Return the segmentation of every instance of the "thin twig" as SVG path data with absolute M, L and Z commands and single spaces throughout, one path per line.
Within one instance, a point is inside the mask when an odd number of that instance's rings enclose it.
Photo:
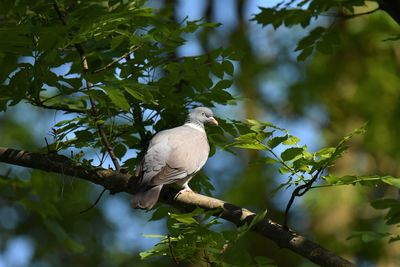
M 339 18 L 350 19 L 361 16 L 368 15 L 380 10 L 380 7 L 378 7 L 372 10 L 360 13 L 350 14 L 345 14 L 341 13 L 337 14 L 321 14 L 321 16 L 325 16 Z
M 111 67 L 116 64 L 121 60 L 127 57 L 132 53 L 139 49 L 142 46 L 138 46 L 133 49 L 125 53 L 121 56 L 112 61 L 103 67 L 100 68 L 93 71 L 92 70 L 92 74 L 95 74 L 105 70 Z
M 272 149 L 268 149 L 268 150 L 281 164 L 293 173 L 297 172 L 291 167 L 276 154 Z
M 311 189 L 313 184 L 317 179 L 321 173 L 323 169 L 324 168 L 320 168 L 312 178 L 307 182 L 306 183 L 295 188 L 289 200 L 285 210 L 284 222 L 283 223 L 283 228 L 287 230 L 289 229 L 288 226 L 289 212 L 291 207 L 293 203 L 295 198 L 299 196 L 303 196 L 307 191 Z
M 177 266 L 179 267 L 180 265 L 178 261 L 173 252 L 171 241 L 170 235 L 167 236 L 168 240 L 168 244 L 171 256 L 173 260 L 176 265 Z
M 64 19 L 64 15 L 62 14 L 56 1 L 57 0 L 53 0 L 53 6 L 57 14 L 59 19 L 64 26 L 66 26 L 66 23 Z
M 98 196 L 96 200 L 92 205 L 85 209 L 79 212 L 81 214 L 85 213 L 94 208 L 98 203 L 103 195 L 106 191 L 108 189 L 104 188 Z

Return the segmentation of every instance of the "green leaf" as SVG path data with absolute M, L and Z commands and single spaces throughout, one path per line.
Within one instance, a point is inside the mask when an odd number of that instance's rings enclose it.
M 235 142 L 231 145 L 238 148 L 248 149 L 263 150 L 267 150 L 268 148 L 263 144 L 256 141 L 252 142 Z
M 213 90 L 219 90 L 226 89 L 230 87 L 231 87 L 232 83 L 232 80 L 220 80 L 213 88 Z
M 242 135 L 234 139 L 236 140 L 251 141 L 257 140 L 256 139 L 256 135 L 258 134 L 254 133 L 249 133 Z
M 180 222 L 187 224 L 198 224 L 198 223 L 192 216 L 194 215 L 190 214 L 178 214 L 170 213 L 169 216 L 174 219 Z
M 384 176 L 386 177 L 382 177 L 382 181 L 388 184 L 398 188 L 400 189 L 400 178 L 396 178 L 389 176 Z
M 93 133 L 88 130 L 82 130 L 78 131 L 75 131 L 74 133 L 76 137 L 79 141 L 83 142 L 91 140 L 93 140 L 94 136 L 93 137 Z
M 268 211 L 267 209 L 265 210 L 261 213 L 259 213 L 255 216 L 254 217 L 251 221 L 250 226 L 249 224 L 249 229 L 250 229 L 256 224 L 264 220 Z
M 289 138 L 289 136 L 287 135 L 283 136 L 278 136 L 273 138 L 268 141 L 268 147 L 272 149 L 281 144 Z
M 290 146 L 295 145 L 297 145 L 300 141 L 301 140 L 297 137 L 293 136 L 290 135 L 287 140 L 284 141 L 283 144 L 286 145 Z
M 291 170 L 284 166 L 279 168 L 279 173 L 282 174 L 290 173 L 291 171 Z
M 336 148 L 332 147 L 327 147 L 329 148 L 324 148 L 320 150 L 315 153 L 315 156 L 320 159 L 327 159 L 331 157 L 334 152 L 335 152 Z
M 302 147 L 291 147 L 293 148 L 289 148 L 282 152 L 281 155 L 282 160 L 287 161 L 289 161 L 302 154 L 304 150 L 304 148 Z
M 129 112 L 130 106 L 122 92 L 122 90 L 114 87 L 112 87 L 107 86 L 103 88 L 107 93 L 112 102 L 117 106 L 122 109 Z
M 150 86 L 146 85 L 136 84 L 137 85 L 126 86 L 124 85 L 123 87 L 126 92 L 127 92 L 136 99 L 137 99 L 144 102 L 145 103 L 149 103 L 156 104 L 158 103 L 154 102 L 154 99 L 151 93 L 150 92 L 156 89 L 154 86 Z
M 224 69 L 222 65 L 223 64 L 214 63 L 216 64 L 211 64 L 210 69 L 215 76 L 221 79 L 224 77 Z
M 321 178 L 328 182 L 328 183 L 333 185 L 337 183 L 339 183 L 337 182 L 341 179 L 337 176 L 331 175 L 325 175 L 327 176 L 322 176 Z
M 253 119 L 248 119 L 246 120 L 248 124 L 256 126 L 260 126 L 269 127 L 283 131 L 287 131 L 285 129 L 278 127 L 274 124 L 270 122 L 264 122 Z
M 312 53 L 314 49 L 312 48 L 314 47 L 306 47 L 306 49 L 305 47 L 297 57 L 297 61 L 303 61 L 307 59 Z
M 169 249 L 169 247 L 168 243 L 164 242 L 165 243 L 159 243 L 154 246 L 153 249 L 139 253 L 140 258 L 143 260 L 153 256 L 160 255 L 166 255 L 166 253 Z
M 265 157 L 264 160 L 265 163 L 267 164 L 271 164 L 280 163 L 280 161 L 274 158 L 269 157 Z
M 150 221 L 154 221 L 162 219 L 167 217 L 171 209 L 171 208 L 164 206 L 160 206 L 153 212 L 152 217 L 148 220 Z
M 222 66 L 223 68 L 225 73 L 230 74 L 228 75 L 233 76 L 234 72 L 234 67 L 231 61 L 227 60 L 225 60 L 222 62 Z
M 311 48 L 315 45 L 316 41 L 320 39 L 323 34 L 324 34 L 326 30 L 324 27 L 318 26 L 310 32 L 307 36 L 300 40 L 295 50 L 296 51 L 298 51 L 303 50 L 307 48 Z
M 256 140 L 260 142 L 261 143 L 266 139 L 270 137 L 271 135 L 272 137 L 273 132 L 259 132 L 258 134 L 257 132 L 256 139 Z
M 127 147 L 124 144 L 121 143 L 117 144 L 114 148 L 114 152 L 117 158 L 118 157 L 120 159 L 125 155 L 127 151 Z

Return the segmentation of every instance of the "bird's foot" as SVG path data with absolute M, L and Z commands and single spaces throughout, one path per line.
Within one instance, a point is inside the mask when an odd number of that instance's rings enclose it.
M 179 191 L 176 195 L 175 198 L 177 198 L 180 194 L 188 192 L 194 192 L 188 185 L 184 185 L 184 188 Z
M 191 192 L 195 192 L 191 189 L 189 188 L 183 188 L 183 189 L 178 192 L 180 193 Z

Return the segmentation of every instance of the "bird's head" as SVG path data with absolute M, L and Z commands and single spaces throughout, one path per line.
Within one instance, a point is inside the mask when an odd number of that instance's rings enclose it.
M 188 122 L 197 124 L 204 125 L 205 123 L 209 123 L 213 125 L 218 125 L 218 122 L 214 117 L 212 110 L 206 107 L 196 107 L 198 108 L 194 108 L 189 114 L 188 118 Z

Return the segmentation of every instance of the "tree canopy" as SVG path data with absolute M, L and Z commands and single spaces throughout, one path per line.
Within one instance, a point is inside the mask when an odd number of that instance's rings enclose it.
M 0 1 L 0 266 L 312 266 L 399 266 L 400 211 L 399 194 L 400 182 L 398 125 L 400 89 L 399 84 L 400 54 L 399 43 L 400 5 L 393 1 L 339 0 L 276 1 L 272 3 L 245 1 L 159 1 L 93 0 L 85 1 L 57 0 L 17 1 Z M 149 141 L 156 132 L 182 124 L 188 111 L 195 106 L 209 106 L 218 114 L 219 127 L 207 128 L 212 153 L 205 169 L 192 180 L 191 186 L 197 193 L 176 194 L 178 189 L 172 187 L 164 189 L 159 203 L 150 213 L 129 209 L 129 198 L 138 186 L 134 168 L 145 152 Z

